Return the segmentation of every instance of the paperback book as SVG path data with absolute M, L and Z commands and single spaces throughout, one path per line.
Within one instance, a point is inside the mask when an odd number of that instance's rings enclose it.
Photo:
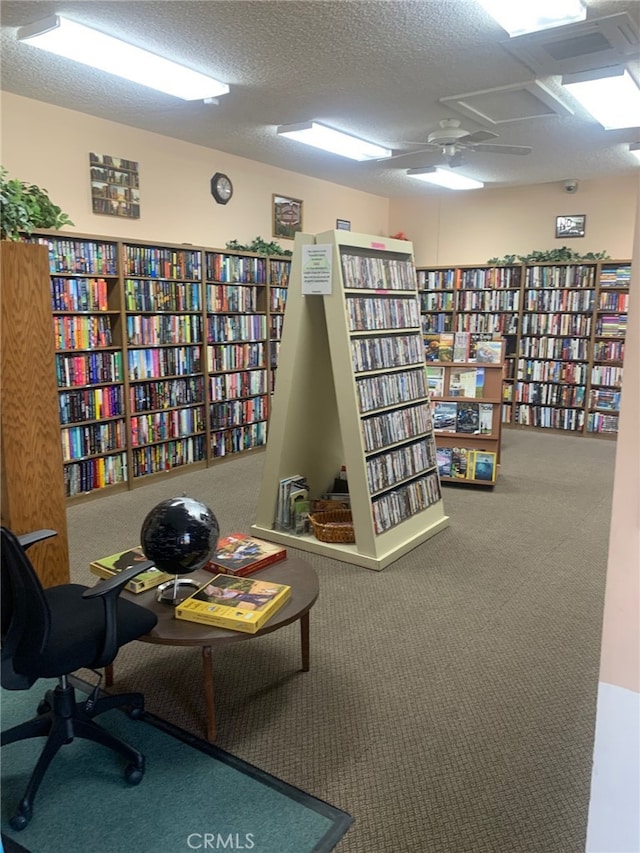
M 433 416 L 433 423 L 434 429 L 447 432 L 456 432 L 457 409 L 458 405 L 456 402 L 440 401 L 435 401 Z
M 287 554 L 286 548 L 280 545 L 261 540 L 242 533 L 234 533 L 226 537 L 219 539 L 216 550 L 204 568 L 216 574 L 223 573 L 235 576 L 246 576 L 286 558 Z
M 457 407 L 456 432 L 470 434 L 475 434 L 479 432 L 479 404 L 476 402 L 458 402 Z
M 468 464 L 469 450 L 466 448 L 460 447 L 452 449 L 451 469 L 450 476 L 457 479 L 466 479 L 468 475 Z
M 451 477 L 452 452 L 452 448 L 448 447 L 437 447 L 436 451 L 436 455 L 438 467 L 438 472 L 441 477 Z
M 493 405 L 490 403 L 479 403 L 479 430 L 480 434 L 491 434 L 493 430 Z
M 105 579 L 113 577 L 122 571 L 138 563 L 148 562 L 140 546 L 136 546 L 125 551 L 96 560 L 90 563 L 90 569 L 91 573 Z M 153 588 L 166 581 L 174 579 L 174 575 L 163 572 L 153 566 L 142 572 L 126 584 L 125 589 L 133 593 L 140 593 Z
M 451 362 L 453 358 L 454 337 L 454 333 L 441 332 L 438 347 L 438 360 L 444 362 Z
M 479 341 L 476 346 L 476 358 L 477 362 L 481 362 L 495 364 L 500 364 L 503 359 L 503 341 L 489 340 L 491 341 Z
M 175 616 L 179 619 L 249 633 L 257 633 L 267 622 L 291 597 L 291 586 L 243 577 L 235 577 L 225 574 L 218 574 L 175 608 Z
M 489 482 L 495 482 L 496 476 L 497 455 L 495 452 L 483 451 L 478 450 L 472 453 L 470 477 L 477 480 L 481 480 Z

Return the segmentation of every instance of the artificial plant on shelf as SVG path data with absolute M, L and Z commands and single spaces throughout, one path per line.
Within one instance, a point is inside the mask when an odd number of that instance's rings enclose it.
M 15 178 L 9 178 L 7 169 L 0 166 L 0 237 L 4 240 L 20 241 L 26 236 L 30 236 L 33 231 L 40 228 L 58 229 L 66 225 L 74 225 L 66 213 L 50 199 L 47 190 Z
M 580 253 L 563 246 L 564 247 L 541 251 L 536 249 L 527 255 L 507 255 L 501 258 L 492 258 L 487 261 L 488 264 L 497 265 L 511 265 L 519 262 L 528 264 L 535 263 L 546 263 L 544 262 L 558 263 L 601 260 L 610 258 L 605 251 L 595 253 L 591 252 L 587 253 Z
M 250 252 L 263 255 L 268 255 L 291 256 L 293 251 L 283 249 L 277 242 L 266 242 L 258 235 L 250 244 L 241 244 L 236 240 L 231 240 L 226 243 L 226 248 L 235 251 L 239 251 Z

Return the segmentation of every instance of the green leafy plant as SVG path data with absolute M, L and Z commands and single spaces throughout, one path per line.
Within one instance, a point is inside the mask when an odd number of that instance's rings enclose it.
M 228 241 L 225 248 L 236 251 L 246 251 L 264 255 L 270 255 L 291 256 L 293 251 L 283 249 L 277 242 L 266 242 L 259 235 L 249 244 L 244 245 L 235 240 Z
M 591 252 L 587 253 L 581 253 L 573 251 L 564 245 L 563 247 L 543 251 L 535 250 L 527 255 L 507 255 L 502 258 L 492 258 L 487 261 L 488 264 L 497 265 L 511 265 L 518 262 L 525 263 L 562 262 L 572 262 L 588 260 L 592 261 L 610 258 L 605 251 L 595 253 Z
M 20 241 L 25 235 L 29 236 L 36 228 L 58 229 L 66 225 L 75 225 L 65 212 L 49 198 L 47 190 L 19 180 L 9 178 L 7 169 L 0 166 L 0 238 L 7 240 Z

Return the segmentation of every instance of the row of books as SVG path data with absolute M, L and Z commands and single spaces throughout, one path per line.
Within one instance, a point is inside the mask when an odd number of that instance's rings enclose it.
M 229 428 L 214 433 L 211 438 L 211 451 L 214 458 L 218 458 L 244 450 L 266 445 L 267 425 L 265 421 L 255 423 L 242 425 Z
M 448 397 L 483 398 L 485 372 L 483 367 L 469 368 L 449 369 L 448 385 L 446 381 L 446 371 L 444 367 L 429 364 L 426 368 L 430 398 L 450 396 Z
M 414 290 L 416 285 L 415 269 L 411 261 L 378 257 L 371 257 L 342 254 L 342 268 L 345 288 L 357 288 L 381 290 Z
M 88 385 L 119 382 L 123 382 L 122 357 L 122 352 L 116 351 L 112 352 L 94 352 L 78 355 L 56 354 L 56 373 L 58 388 L 77 387 Z
M 171 314 L 146 316 L 127 316 L 126 324 L 127 332 L 127 341 L 130 346 L 154 346 L 170 344 L 201 343 L 203 339 L 202 324 L 202 318 L 196 314 L 177 315 Z
M 389 368 L 421 363 L 424 358 L 423 348 L 419 336 L 413 334 L 384 337 L 358 338 L 351 340 L 351 352 L 353 369 L 357 372 Z
M 439 361 L 444 362 L 474 362 L 496 364 L 503 362 L 504 352 L 504 344 L 502 340 L 485 339 L 487 336 L 466 331 L 458 332 L 444 332 L 424 335 L 425 355 L 427 362 Z
M 461 447 L 438 447 L 437 452 L 438 472 L 441 477 L 464 480 L 477 480 L 495 483 L 497 467 L 497 454 L 493 452 Z
M 236 343 L 226 344 L 220 343 L 207 347 L 207 367 L 209 372 L 262 368 L 266 367 L 266 351 L 264 341 L 254 342 Z
M 201 307 L 199 283 L 155 279 L 151 281 L 143 279 L 135 279 L 127 278 L 124 283 L 125 287 L 125 307 L 127 311 L 143 311 L 174 312 L 200 311 Z
M 285 559 L 287 555 L 286 548 L 240 533 L 234 533 L 219 540 L 216 549 L 204 568 L 214 576 L 175 608 L 175 618 L 254 634 L 290 599 L 291 586 L 249 577 L 267 566 Z M 137 563 L 148 562 L 140 545 L 90 563 L 90 572 L 101 578 L 110 578 Z M 126 584 L 127 591 L 138 594 L 173 580 L 174 576 L 151 565 Z
M 472 434 L 492 434 L 494 404 L 464 400 L 459 402 L 436 400 L 434 404 L 433 419 L 434 428 L 439 431 Z
M 420 328 L 421 324 L 419 305 L 414 298 L 347 297 L 345 301 L 346 305 L 350 331 L 360 331 L 394 329 Z
M 113 337 L 110 316 L 95 315 L 91 316 L 82 316 L 65 315 L 61 316 L 54 316 L 54 329 L 56 346 L 56 350 L 85 350 L 104 347 L 109 347 L 113 345 Z
M 267 279 L 267 267 L 265 258 L 257 257 L 247 257 L 215 253 L 206 253 L 206 275 L 207 279 L 223 283 L 246 283 L 265 284 Z
M 390 374 L 358 378 L 356 384 L 360 413 L 366 413 L 376 409 L 410 402 L 428 397 L 425 376 L 424 365 L 415 369 Z
M 70 497 L 92 491 L 94 489 L 125 482 L 127 481 L 127 473 L 126 454 L 123 452 L 116 455 L 99 457 L 94 459 L 78 461 L 64 466 L 65 497 Z
M 54 276 L 51 280 L 52 300 L 53 311 L 74 311 L 83 312 L 108 310 L 108 285 L 106 279 L 86 278 L 63 278 Z
M 201 346 L 181 346 L 162 349 L 151 349 L 129 350 L 128 354 L 129 380 L 161 378 L 165 376 L 170 376 L 192 374 L 201 372 Z
M 207 311 L 212 312 L 239 312 L 252 313 L 257 311 L 257 301 L 258 287 L 254 285 L 242 285 L 234 284 L 228 285 L 218 284 L 216 285 L 207 285 Z
M 61 424 L 79 423 L 84 421 L 121 416 L 124 416 L 123 386 L 118 385 L 108 387 L 88 388 L 59 393 L 59 411 Z
M 207 338 L 209 343 L 221 343 L 237 341 L 251 341 L 267 339 L 267 319 L 265 314 L 238 314 L 226 315 L 212 315 L 207 318 Z
M 118 255 L 116 243 L 105 243 L 94 240 L 86 241 L 80 240 L 52 238 L 39 236 L 30 238 L 30 242 L 38 243 L 48 246 L 50 273 L 68 273 L 75 274 L 82 273 L 102 275 L 117 275 L 117 261 Z
M 126 446 L 126 432 L 124 420 L 114 420 L 101 423 L 95 423 L 78 426 L 67 427 L 61 430 L 61 438 L 64 462 L 93 455 L 107 453 L 118 450 L 123 450 Z
M 186 377 L 171 379 L 145 382 L 130 386 L 129 391 L 129 396 L 131 408 L 134 413 L 141 413 L 151 410 L 165 409 L 183 405 L 204 403 L 204 390 L 202 377 Z
M 124 245 L 124 267 L 125 275 L 132 276 L 146 276 L 151 278 L 174 279 L 189 279 L 193 280 L 201 278 L 201 253 L 197 251 L 174 250 L 168 248 Z

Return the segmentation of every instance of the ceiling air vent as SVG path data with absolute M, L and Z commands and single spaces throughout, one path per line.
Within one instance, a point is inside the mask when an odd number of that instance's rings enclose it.
M 594 20 L 590 20 L 515 37 L 501 43 L 504 47 L 539 76 L 548 75 L 557 75 L 590 70 L 612 65 L 618 65 L 640 58 L 640 34 L 637 26 L 628 13 L 624 12 Z

